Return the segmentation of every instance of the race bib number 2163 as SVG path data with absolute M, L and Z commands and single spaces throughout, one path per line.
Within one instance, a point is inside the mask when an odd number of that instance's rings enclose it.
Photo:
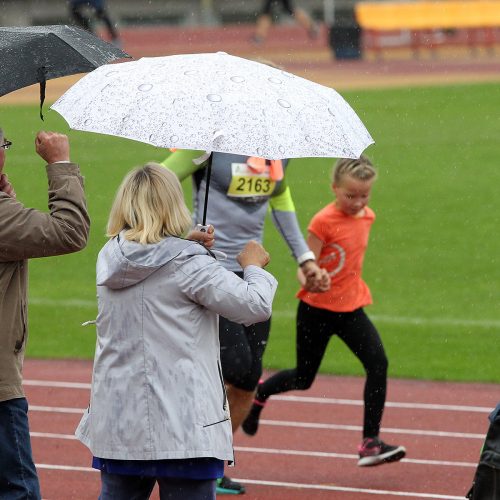
M 255 173 L 246 163 L 232 163 L 232 178 L 227 193 L 228 196 L 237 197 L 246 197 L 267 196 L 271 195 L 275 188 L 276 182 L 271 180 L 269 177 L 269 167 L 263 172 Z

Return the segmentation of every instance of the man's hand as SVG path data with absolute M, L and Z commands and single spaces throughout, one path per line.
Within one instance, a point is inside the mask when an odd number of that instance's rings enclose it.
M 305 283 L 303 285 L 306 290 L 313 293 L 326 292 L 330 287 L 330 277 L 328 273 L 325 269 L 320 268 L 315 261 L 310 260 L 303 263 L 300 268 L 305 279 Z
M 237 260 L 240 265 L 243 269 L 249 265 L 254 265 L 263 268 L 269 263 L 270 259 L 269 253 L 267 252 L 261 244 L 254 240 L 250 240 L 245 246 L 241 252 L 237 256 Z
M 8 180 L 8 178 L 6 174 L 1 174 L 0 177 L 0 191 L 4 192 L 5 193 L 12 198 L 16 199 L 16 195 L 14 190 L 12 186 Z
M 213 226 L 209 225 L 206 231 L 202 231 L 195 228 L 189 232 L 186 238 L 190 240 L 197 241 L 209 249 L 212 248 L 215 242 L 215 238 L 214 234 L 215 230 Z
M 50 164 L 63 161 L 68 162 L 70 161 L 69 148 L 69 141 L 67 135 L 51 132 L 39 131 L 35 139 L 35 146 L 37 154 L 46 161 L 47 164 Z

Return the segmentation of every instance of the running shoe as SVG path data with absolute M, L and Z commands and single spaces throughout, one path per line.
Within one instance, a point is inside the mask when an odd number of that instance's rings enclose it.
M 216 482 L 216 494 L 222 494 L 220 495 L 229 494 L 237 495 L 245 493 L 245 488 L 242 484 L 232 480 L 226 476 L 221 477 L 223 478 L 218 478 Z
M 250 436 L 254 436 L 258 430 L 260 414 L 265 405 L 266 404 L 257 400 L 254 401 L 248 415 L 244 421 L 241 426 L 244 433 Z
M 389 445 L 385 443 L 376 437 L 377 438 L 365 438 L 362 443 L 358 448 L 359 456 L 358 466 L 372 466 L 390 462 L 400 461 L 405 456 L 406 452 L 405 447 Z

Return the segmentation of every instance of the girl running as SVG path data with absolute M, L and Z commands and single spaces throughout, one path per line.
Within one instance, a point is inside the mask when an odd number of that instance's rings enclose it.
M 333 176 L 333 188 L 336 200 L 318 212 L 313 218 L 308 229 L 308 245 L 316 256 L 319 265 L 327 270 L 331 280 L 330 289 L 323 293 L 311 293 L 302 286 L 298 294 L 299 301 L 296 329 L 297 334 L 296 343 L 297 364 L 295 368 L 279 372 L 258 385 L 255 402 L 242 427 L 246 434 L 255 435 L 258 429 L 259 417 L 267 399 L 272 395 L 292 390 L 305 390 L 311 387 L 319 368 L 329 341 L 334 334 L 338 335 L 362 363 L 366 373 L 366 382 L 364 392 L 364 416 L 363 439 L 359 449 L 359 466 L 368 466 L 397 461 L 404 457 L 406 452 L 405 447 L 389 445 L 380 440 L 379 435 L 386 394 L 388 363 L 381 339 L 375 327 L 362 308 L 372 303 L 371 291 L 361 277 L 364 257 L 368 242 L 370 229 L 376 214 L 367 206 L 376 176 L 376 171 L 368 158 L 361 156 L 360 160 L 340 159 L 335 166 Z M 299 269 L 299 279 L 304 283 Z

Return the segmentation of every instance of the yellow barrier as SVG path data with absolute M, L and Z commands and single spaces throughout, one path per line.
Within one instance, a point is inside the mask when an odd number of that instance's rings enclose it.
M 426 1 L 404 2 L 363 2 L 355 4 L 355 13 L 358 24 L 364 29 L 381 31 L 400 30 L 404 29 L 413 30 L 460 28 L 477 28 L 500 27 L 500 0 L 485 1 L 479 0 L 460 1 L 444 0 L 433 2 Z

